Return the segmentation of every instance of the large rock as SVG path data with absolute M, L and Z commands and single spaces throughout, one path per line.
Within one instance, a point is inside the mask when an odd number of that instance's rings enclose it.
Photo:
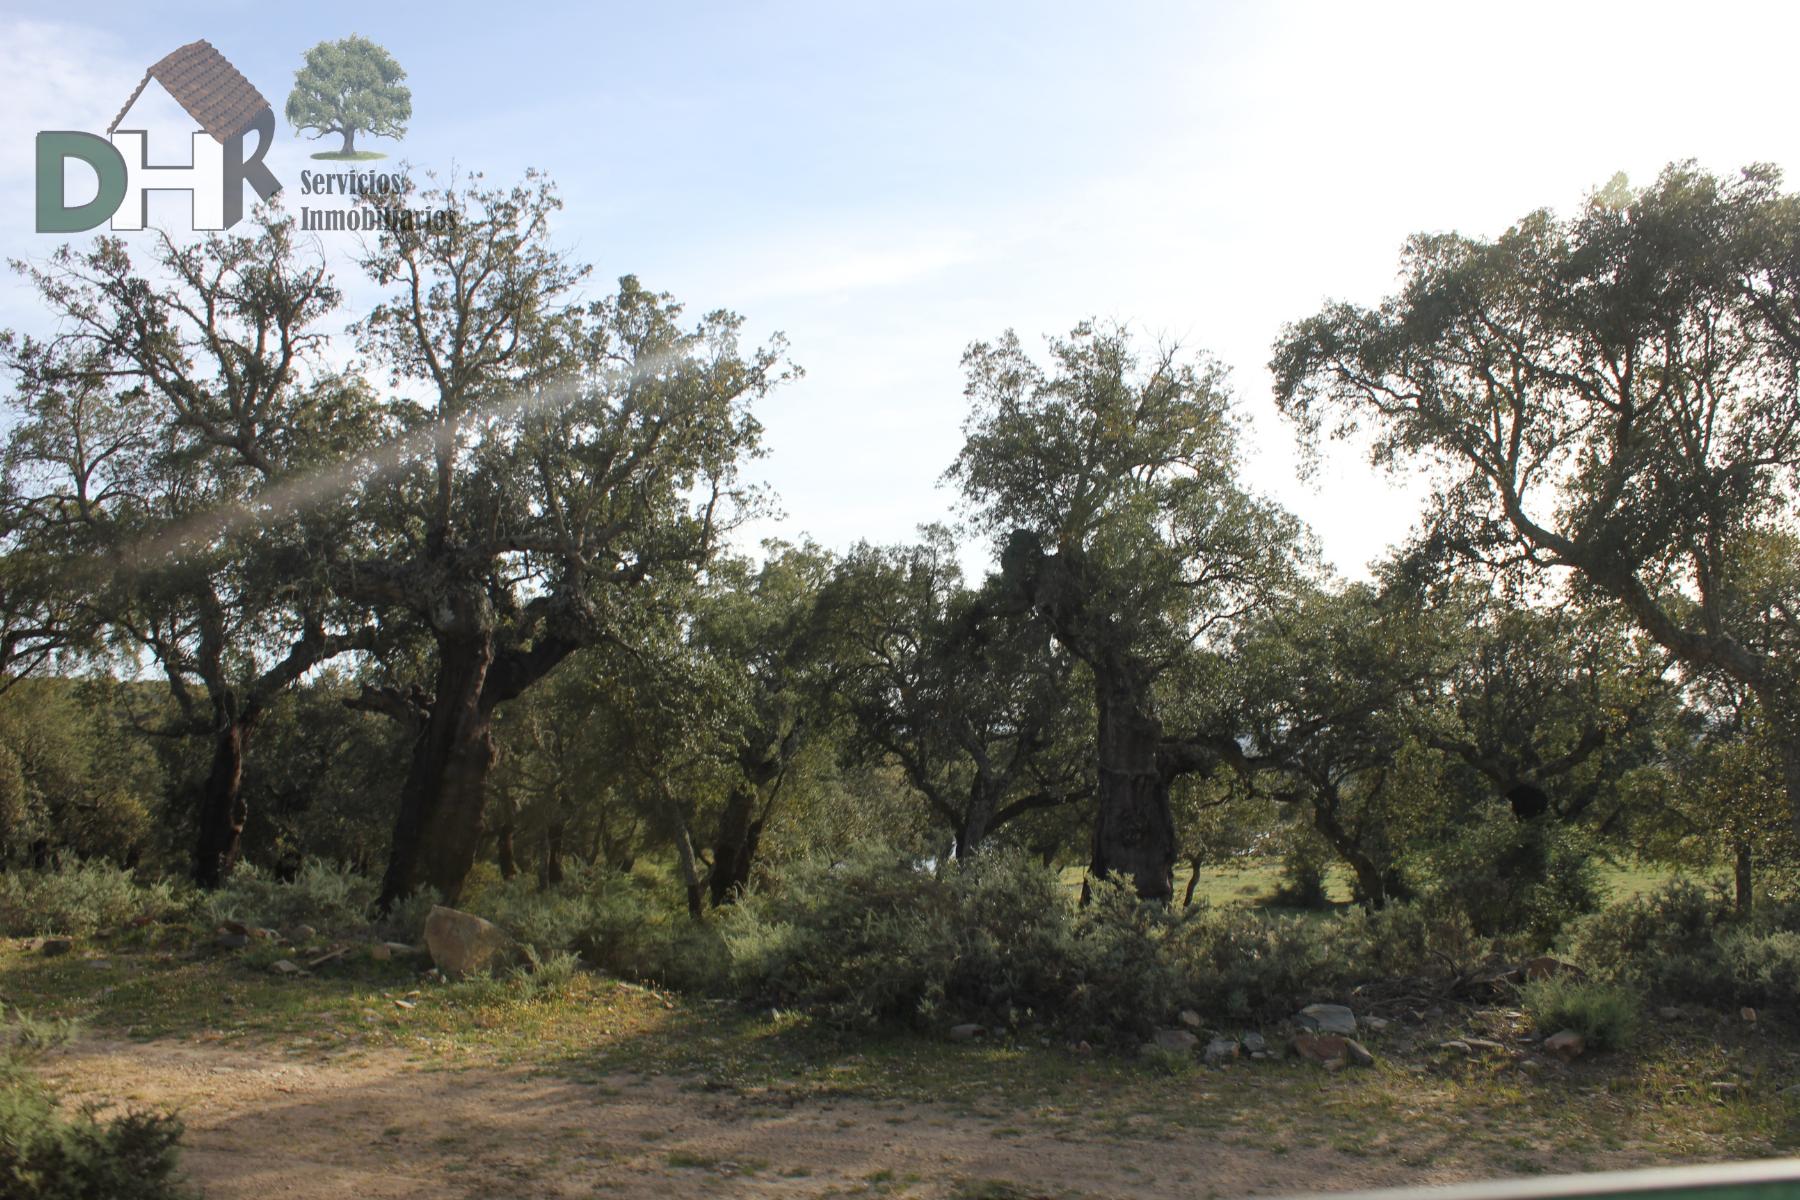
M 1222 1065 L 1237 1058 L 1239 1054 L 1239 1045 L 1236 1039 L 1228 1037 L 1214 1037 L 1208 1043 L 1203 1053 L 1203 1061 L 1208 1066 Z
M 1357 1033 L 1357 1023 L 1354 1013 L 1347 1006 L 1327 1004 L 1313 1004 L 1305 1007 L 1295 1018 L 1296 1023 L 1303 1029 L 1347 1037 Z
M 1198 1042 L 1197 1036 L 1187 1030 L 1161 1029 L 1154 1034 L 1151 1045 L 1161 1050 L 1176 1052 L 1192 1051 Z
M 1331 1071 L 1339 1070 L 1350 1063 L 1349 1039 L 1339 1035 L 1304 1033 L 1295 1034 L 1290 1046 L 1291 1051 L 1300 1058 L 1320 1065 Z
M 1579 980 L 1586 979 L 1586 973 L 1577 965 L 1549 956 L 1541 956 L 1529 960 L 1523 964 L 1523 975 L 1527 982 L 1556 978 L 1566 976 Z
M 432 908 L 426 920 L 424 931 L 426 946 L 436 967 L 452 978 L 491 971 L 508 960 L 513 950 L 512 941 L 501 929 L 482 918 L 440 905 Z
M 1576 1031 L 1565 1029 L 1550 1036 L 1543 1044 L 1544 1051 L 1556 1055 L 1567 1062 L 1579 1056 L 1585 1051 L 1585 1039 Z

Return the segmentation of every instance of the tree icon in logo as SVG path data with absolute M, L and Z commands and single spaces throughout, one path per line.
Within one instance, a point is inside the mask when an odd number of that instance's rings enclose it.
M 285 115 L 297 130 L 313 130 L 315 138 L 334 132 L 343 138 L 340 150 L 315 152 L 314 159 L 375 159 L 385 157 L 381 152 L 356 150 L 355 139 L 358 132 L 396 138 L 404 137 L 411 112 L 411 92 L 402 82 L 406 73 L 385 49 L 366 38 L 355 35 L 336 41 L 319 43 L 305 54 L 305 64 L 296 74 L 296 84 L 286 103 Z

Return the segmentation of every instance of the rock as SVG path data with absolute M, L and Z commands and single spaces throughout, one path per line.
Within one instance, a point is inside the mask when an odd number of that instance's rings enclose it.
M 1384 1018 L 1373 1016 L 1365 1016 L 1359 1019 L 1360 1023 L 1370 1031 L 1378 1033 L 1386 1031 L 1392 1022 Z
M 73 947 L 73 940 L 66 938 L 47 938 L 40 945 L 40 953 L 46 957 L 56 957 L 70 953 Z
M 1199 1028 L 1202 1023 L 1202 1018 L 1195 1010 L 1185 1009 L 1178 1014 L 1181 1024 L 1190 1028 Z
M 113 965 L 108 959 L 95 959 L 90 961 L 86 964 L 91 970 L 101 971 L 110 970 Z
M 1658 1009 L 1658 1014 L 1659 1018 L 1665 1021 L 1671 1021 L 1678 1020 L 1681 1015 L 1680 1009 L 1673 1006 L 1666 1006 Z
M 216 944 L 222 948 L 234 950 L 245 948 L 249 943 L 250 939 L 247 934 L 234 932 L 223 932 L 216 938 Z
M 1341 1068 L 1350 1062 L 1349 1040 L 1341 1035 L 1306 1033 L 1295 1034 L 1290 1044 L 1292 1052 L 1301 1058 L 1333 1070 Z
M 309 925 L 301 924 L 289 928 L 284 935 L 289 942 L 298 945 L 303 945 L 311 942 L 317 938 L 318 934 L 316 929 Z
M 234 920 L 228 920 L 221 923 L 217 928 L 217 932 L 223 935 L 227 934 L 241 936 L 247 939 L 252 935 L 253 931 L 251 927 Z
M 1453 1039 L 1441 1042 L 1438 1049 L 1461 1054 L 1467 1056 L 1473 1053 L 1473 1049 L 1468 1041 L 1460 1039 Z
M 421 949 L 417 946 L 406 943 L 389 941 L 382 943 L 393 956 L 400 957 L 413 957 L 421 954 Z
M 1150 1044 L 1160 1050 L 1180 1052 L 1191 1051 L 1198 1043 L 1197 1036 L 1186 1030 L 1165 1029 L 1156 1031 Z
M 1523 974 L 1527 982 L 1567 976 L 1583 980 L 1586 976 L 1584 971 L 1574 964 L 1563 961 L 1550 956 L 1541 956 L 1528 960 L 1523 966 Z
M 1239 1044 L 1235 1039 L 1224 1037 L 1215 1037 L 1209 1041 L 1203 1052 L 1203 1062 L 1210 1066 L 1222 1065 L 1237 1058 L 1239 1053 Z
M 1508 1048 L 1501 1043 L 1493 1040 L 1474 1038 L 1459 1039 L 1471 1053 L 1496 1054 L 1510 1054 Z
M 1548 1053 L 1554 1054 L 1566 1061 L 1570 1061 L 1582 1054 L 1585 1049 L 1585 1040 L 1580 1034 L 1572 1030 L 1564 1029 L 1550 1036 L 1543 1044 L 1543 1049 Z
M 272 963 L 269 968 L 271 973 L 281 976 L 292 976 L 302 974 L 302 968 L 292 960 L 281 959 Z
M 372 960 L 385 962 L 391 960 L 393 956 L 392 950 L 384 943 L 372 943 L 369 948 L 369 956 Z
M 1250 1053 L 1249 1057 L 1253 1060 L 1258 1061 L 1266 1061 L 1274 1057 L 1269 1051 L 1255 1051 Z
M 432 908 L 425 922 L 425 941 L 434 964 L 447 975 L 454 978 L 488 971 L 504 962 L 512 952 L 511 939 L 495 925 L 477 916 L 439 905 Z
M 1353 1065 L 1360 1067 L 1372 1067 L 1375 1061 L 1374 1056 L 1359 1042 L 1353 1039 L 1345 1039 L 1345 1048 L 1349 1062 Z
M 1259 1032 L 1252 1031 L 1244 1034 L 1240 1040 L 1244 1051 L 1253 1055 L 1267 1051 L 1268 1047 L 1264 1036 Z
M 954 1041 L 969 1041 L 984 1037 L 987 1032 L 986 1028 L 978 1024 L 969 1023 L 952 1026 L 949 1030 L 949 1037 Z
M 1754 1024 L 1757 1022 L 1757 1010 L 1747 1006 L 1740 1009 L 1740 1018 L 1747 1023 Z
M 1081 1055 L 1091 1055 L 1093 1051 L 1091 1045 L 1085 1039 L 1076 1043 L 1074 1047 L 1074 1053 Z
M 1357 1023 L 1355 1015 L 1347 1006 L 1327 1004 L 1313 1004 L 1303 1008 L 1294 1020 L 1304 1029 L 1343 1036 L 1349 1036 L 1357 1033 Z
M 1800 1098 L 1800 1084 L 1795 1084 L 1782 1089 L 1779 1093 L 1780 1096 L 1790 1098 Z
M 1739 1082 L 1731 1081 L 1717 1081 L 1709 1084 L 1709 1090 L 1715 1097 L 1727 1098 L 1739 1095 L 1744 1090 Z

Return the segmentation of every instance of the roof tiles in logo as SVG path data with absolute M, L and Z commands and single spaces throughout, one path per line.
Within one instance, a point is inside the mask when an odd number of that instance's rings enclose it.
M 271 107 L 269 101 L 208 42 L 202 39 L 180 47 L 151 66 L 107 131 L 113 133 L 152 78 L 156 80 L 209 135 L 222 144 L 247 129 L 263 111 Z

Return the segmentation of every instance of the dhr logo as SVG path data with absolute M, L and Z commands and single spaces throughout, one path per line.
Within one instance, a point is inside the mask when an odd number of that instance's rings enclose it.
M 259 91 L 204 39 L 178 49 L 151 66 L 108 130 L 110 140 L 86 132 L 42 131 L 36 137 L 36 227 L 38 232 L 71 233 L 92 230 L 109 219 L 114 231 L 141 230 L 146 226 L 149 192 L 159 190 L 189 191 L 192 199 L 192 225 L 195 230 L 222 230 L 235 224 L 244 216 L 243 189 L 246 183 L 264 200 L 276 194 L 282 186 L 262 161 L 272 143 L 275 125 L 272 107 Z M 146 132 L 117 127 L 153 80 L 202 127 L 193 134 L 190 167 L 158 167 L 149 164 Z M 66 164 L 73 159 L 86 163 L 98 178 L 97 194 L 88 203 L 69 206 L 64 188 Z M 257 134 L 255 152 L 245 156 L 246 137 Z

